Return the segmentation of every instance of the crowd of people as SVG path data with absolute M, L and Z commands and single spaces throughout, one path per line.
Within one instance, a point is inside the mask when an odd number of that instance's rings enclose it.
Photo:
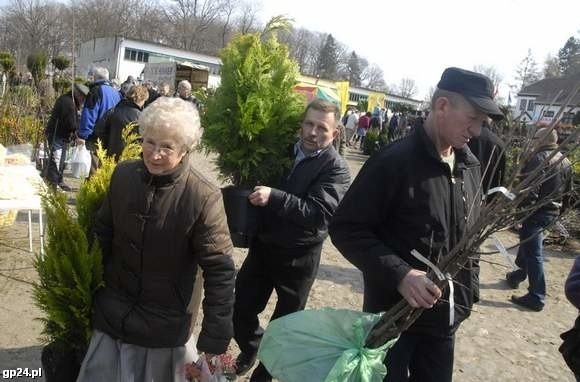
M 293 165 L 275 184 L 256 185 L 247 200 L 259 210 L 259 226 L 237 276 L 232 259 L 232 246 L 220 191 L 198 172 L 190 154 L 202 135 L 199 113 L 189 82 L 179 83 L 177 97 L 169 97 L 162 83 L 157 90 L 147 84 L 136 84 L 131 77 L 117 89 L 108 79 L 107 69 L 95 68 L 90 86 L 77 85 L 57 100 L 47 133 L 52 154 L 46 181 L 63 189 L 62 170 L 64 148 L 72 133 L 77 145 L 89 144 L 98 136 L 112 155 L 119 155 L 119 130 L 128 122 L 137 120 L 144 153 L 140 159 L 122 162 L 116 167 L 106 199 L 99 210 L 94 229 L 102 249 L 105 286 L 96 292 L 93 308 L 93 335 L 77 381 L 183 381 L 182 366 L 196 351 L 208 360 L 226 351 L 232 337 L 241 351 L 236 360 L 236 374 L 243 375 L 255 366 L 263 329 L 258 318 L 275 290 L 278 299 L 271 320 L 304 309 L 319 266 L 323 241 L 329 236 L 336 247 L 364 275 L 364 312 L 383 312 L 403 300 L 413 307 L 425 309 L 420 318 L 404 331 L 385 359 L 388 372 L 385 381 L 452 381 L 455 333 L 479 299 L 479 261 L 470 258 L 454 279 L 462 287 L 441 289 L 426 275 L 430 266 L 410 254 L 413 249 L 435 264 L 443 260 L 478 218 L 486 200 L 482 194 L 503 183 L 504 162 L 502 145 L 485 125 L 504 116 L 493 100 L 493 85 L 487 76 L 452 67 L 444 71 L 431 100 L 431 112 L 410 130 L 407 115 L 388 115 L 380 109 L 360 115 L 354 110 L 342 117 L 337 105 L 317 99 L 306 106 L 296 143 L 288 153 Z M 561 211 L 571 179 L 569 162 L 563 159 L 550 168 L 529 203 L 543 206 L 524 222 L 518 259 L 519 269 L 507 275 L 507 283 L 515 288 L 527 277 L 531 281 L 527 295 L 512 298 L 514 303 L 532 311 L 542 310 L 546 301 L 542 262 L 542 232 Z M 369 127 L 406 134 L 407 139 L 394 140 L 366 161 L 352 185 L 348 167 L 332 143 L 338 136 L 343 122 L 347 144 L 362 144 Z M 203 322 L 195 346 L 191 339 L 192 297 L 199 265 L 203 272 Z M 522 175 L 536 170 L 543 159 L 558 157 L 551 130 L 539 130 L 535 156 Z M 260 362 L 250 377 L 251 381 L 272 381 L 272 376 Z M 83 104 L 81 118 L 75 117 Z
M 50 186 L 67 191 L 72 190 L 63 180 L 63 173 L 65 166 L 67 150 L 70 145 L 85 146 L 91 153 L 91 174 L 95 171 L 98 165 L 98 159 L 95 153 L 97 139 L 100 139 L 108 155 L 113 155 L 118 160 L 124 146 L 122 132 L 126 125 L 138 120 L 142 111 L 160 97 L 171 97 L 171 85 L 165 82 L 154 84 L 150 81 L 138 81 L 131 75 L 122 84 L 117 80 L 110 81 L 108 69 L 101 67 L 93 67 L 90 72 L 87 84 L 75 84 L 72 90 L 60 96 L 56 101 L 45 129 L 45 138 L 48 145 L 48 159 L 43 170 L 43 177 Z M 192 93 L 192 87 L 190 81 L 182 80 L 177 85 L 174 96 L 191 103 L 198 109 L 199 103 Z
M 344 129 L 346 147 L 363 149 L 365 138 L 368 132 L 373 129 L 379 133 L 387 135 L 387 143 L 392 142 L 409 134 L 415 127 L 422 126 L 425 118 L 422 111 L 415 112 L 412 117 L 409 113 L 401 112 L 389 112 L 387 109 L 376 106 L 372 111 L 362 112 L 354 108 L 348 108 L 340 121 Z

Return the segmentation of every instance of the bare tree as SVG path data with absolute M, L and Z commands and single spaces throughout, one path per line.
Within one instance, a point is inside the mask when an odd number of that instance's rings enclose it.
M 223 20 L 221 48 L 226 45 L 232 30 L 232 20 L 236 9 L 239 5 L 237 0 L 225 0 L 224 3 L 223 11 L 222 11 L 224 19 Z
M 387 87 L 384 78 L 384 72 L 377 64 L 372 64 L 364 69 L 362 77 L 363 77 L 363 85 L 371 89 L 384 91 Z
M 430 86 L 428 91 L 426 95 L 425 96 L 424 101 L 423 101 L 425 105 L 427 105 L 429 108 L 430 109 L 431 102 L 436 88 L 434 86 Z
M 397 88 L 398 94 L 403 97 L 410 98 L 411 98 L 416 94 L 418 90 L 417 88 L 414 80 L 409 78 L 403 78 L 400 82 L 398 87 Z
M 38 0 L 12 0 L 9 5 L 4 8 L 1 18 L 4 28 L 2 35 L 2 48 L 13 52 L 18 64 L 22 65 L 26 56 L 35 51 L 43 51 L 51 55 L 57 53 L 64 41 L 64 36 L 59 18 L 61 17 L 62 6 Z
M 243 1 L 239 7 L 239 14 L 236 20 L 236 25 L 238 32 L 244 34 L 256 31 L 260 28 L 260 24 L 258 18 L 258 2 L 253 2 Z

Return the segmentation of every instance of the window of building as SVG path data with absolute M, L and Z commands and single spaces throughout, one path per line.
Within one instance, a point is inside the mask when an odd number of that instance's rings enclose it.
M 554 111 L 544 111 L 543 116 L 545 117 L 552 118 L 554 115 Z
M 525 111 L 526 109 L 527 103 L 527 99 L 521 99 L 520 101 L 520 105 L 519 110 L 521 111 Z
M 139 62 L 149 62 L 149 54 L 148 52 L 140 51 L 132 49 L 125 49 L 124 59 L 127 60 Z
M 534 109 L 535 104 L 534 100 L 529 100 L 528 103 L 527 107 L 527 111 L 533 111 Z

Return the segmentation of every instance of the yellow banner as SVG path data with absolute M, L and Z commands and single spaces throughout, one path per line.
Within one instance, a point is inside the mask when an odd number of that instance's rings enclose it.
M 337 92 L 340 100 L 341 110 L 341 114 L 342 116 L 346 112 L 348 100 L 349 100 L 349 83 L 348 81 L 345 81 L 341 82 L 336 82 Z
M 368 98 L 368 102 L 367 111 L 372 112 L 373 112 L 374 108 L 378 106 L 380 108 L 384 108 L 386 97 L 384 93 L 380 93 L 370 92 Z

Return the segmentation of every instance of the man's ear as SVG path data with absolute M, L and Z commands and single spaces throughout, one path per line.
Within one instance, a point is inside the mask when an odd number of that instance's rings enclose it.
M 440 97 L 436 99 L 434 106 L 433 112 L 438 113 L 435 115 L 441 116 L 445 115 L 445 114 L 451 106 L 450 103 L 449 99 L 446 97 Z
M 338 125 L 334 130 L 332 134 L 333 139 L 336 139 L 340 132 L 339 129 Z

